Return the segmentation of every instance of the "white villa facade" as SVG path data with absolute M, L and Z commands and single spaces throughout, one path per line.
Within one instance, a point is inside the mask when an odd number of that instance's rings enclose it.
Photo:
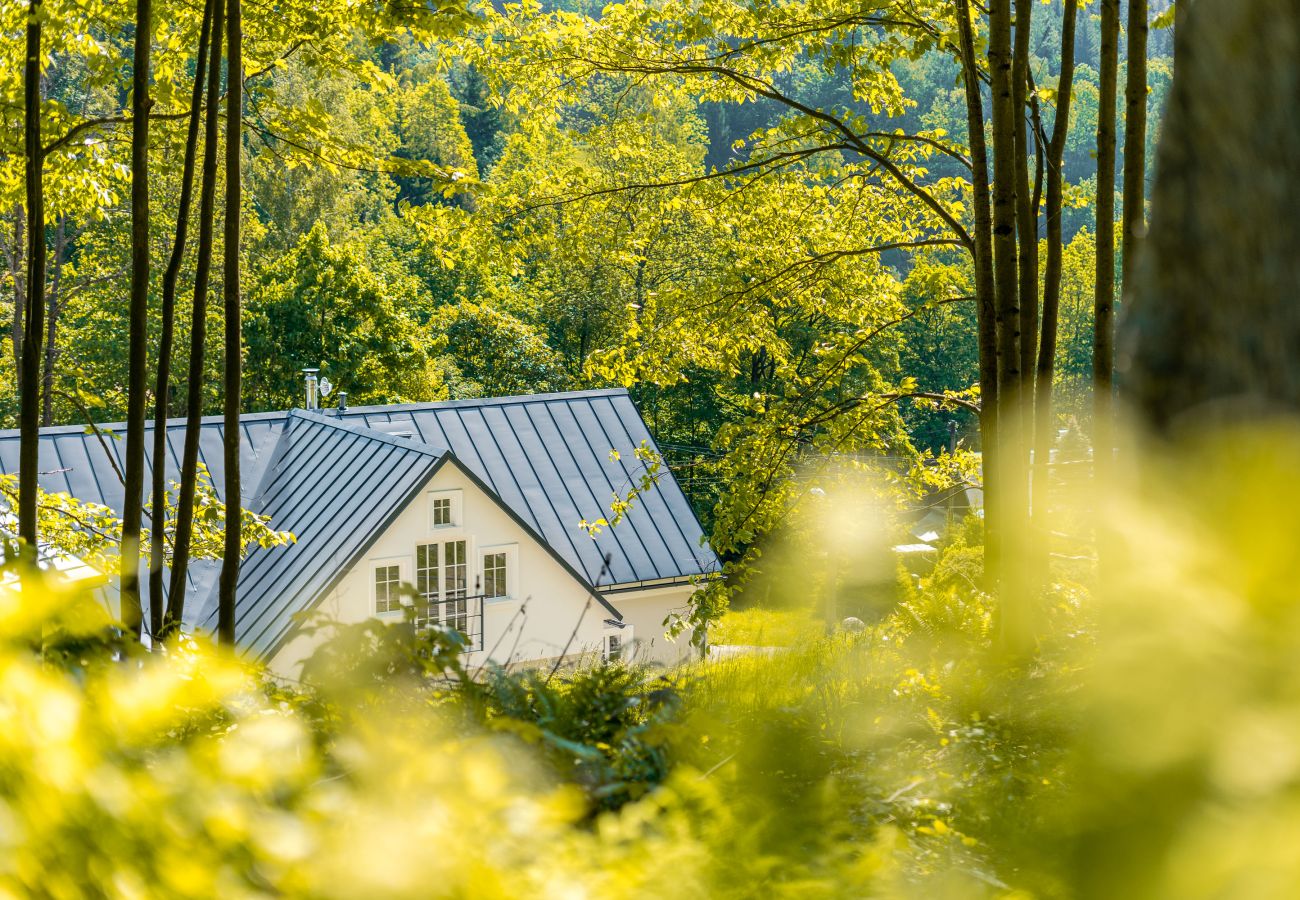
M 323 616 L 342 623 L 404 618 L 403 604 L 420 611 L 420 624 L 454 628 L 468 637 L 467 663 L 540 664 L 556 661 L 621 657 L 671 664 L 690 656 L 688 640 L 667 640 L 663 620 L 688 606 L 692 593 L 719 567 L 685 498 L 666 468 L 619 524 L 590 535 L 579 523 L 609 516 L 609 506 L 644 475 L 635 449 L 654 444 L 626 392 L 614 390 L 365 408 L 252 414 L 243 417 L 241 469 L 245 504 L 297 538 L 293 545 L 252 551 L 241 566 L 236 613 L 236 641 L 241 650 L 283 676 L 295 677 L 321 637 L 300 627 L 305 616 Z M 83 428 L 67 427 L 42 431 L 42 487 L 120 509 L 122 497 L 105 452 L 121 455 L 123 441 L 101 441 Z M 215 628 L 216 563 L 194 564 L 186 623 L 198 631 Z M 204 420 L 199 447 L 218 490 L 222 487 L 219 418 Z M 169 422 L 168 470 L 175 472 L 183 444 L 184 421 Z M 17 469 L 17 433 L 0 433 L 0 463 L 7 472 Z

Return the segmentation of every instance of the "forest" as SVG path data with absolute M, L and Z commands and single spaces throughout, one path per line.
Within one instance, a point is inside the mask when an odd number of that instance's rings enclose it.
M 1300 887 L 1294 848 L 1300 793 L 1300 681 L 1293 458 L 1300 445 L 1300 223 L 1300 8 L 1291 0 L 518 0 L 274 0 L 0 0 L 0 306 L 12 312 L 10 345 L 0 356 L 0 422 L 21 449 L 0 475 L 4 552 L 0 602 L 0 886 L 11 896 L 933 897 L 1291 897 Z M 650 474 L 606 501 L 610 530 L 672 474 L 722 565 L 661 628 L 700 657 L 673 669 L 614 659 L 570 668 L 467 666 L 465 634 L 380 621 L 304 623 L 323 637 L 297 678 L 281 678 L 234 650 L 240 561 L 297 540 L 280 522 L 242 504 L 240 415 L 300 407 L 304 369 L 318 369 L 354 407 L 626 387 L 657 447 L 636 452 Z M 121 445 L 122 511 L 43 489 L 42 430 L 60 425 Z M 219 567 L 213 634 L 186 628 L 187 575 Z M 215 481 L 198 457 L 201 419 L 219 417 L 225 465 Z M 56 572 L 66 557 L 87 562 L 116 593 L 116 605 Z M 185 420 L 179 477 L 159 467 L 169 420 Z

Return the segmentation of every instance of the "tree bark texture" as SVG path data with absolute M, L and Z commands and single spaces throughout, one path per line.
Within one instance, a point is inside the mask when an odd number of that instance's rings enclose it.
M 27 273 L 20 375 L 20 458 L 18 528 L 19 538 L 27 543 L 24 552 L 30 559 L 35 557 L 37 538 L 37 495 L 39 460 L 40 374 L 46 268 L 45 223 L 40 109 L 41 97 L 42 0 L 30 0 L 28 19 L 25 30 L 24 91 L 24 128 L 27 243 Z
M 985 507 L 985 569 L 991 572 L 997 569 L 1000 521 L 997 502 L 998 426 L 999 393 L 998 384 L 997 310 L 993 268 L 992 229 L 992 210 L 982 93 L 977 61 L 969 0 L 958 0 L 958 24 L 966 103 L 969 148 L 971 152 L 974 225 L 974 264 L 981 400 L 981 426 Z
M 1119 0 L 1101 0 L 1101 52 L 1097 143 L 1096 252 L 1093 359 L 1094 416 L 1093 426 L 1094 464 L 1099 475 L 1104 475 L 1113 454 L 1113 437 L 1111 429 L 1114 358 L 1115 240 L 1116 138 L 1119 23 Z
M 1149 233 L 1138 262 L 1131 306 L 1125 311 L 1122 372 L 1125 396 L 1151 429 L 1171 436 L 1192 426 L 1198 431 L 1217 421 L 1300 413 L 1300 304 L 1300 117 L 1300 4 L 1294 0 L 1197 0 L 1180 24 L 1178 73 L 1172 88 L 1158 155 Z
M 163 281 L 162 318 L 159 342 L 155 396 L 150 549 L 149 590 L 151 635 L 160 636 L 163 630 L 164 606 L 164 541 L 166 513 L 166 477 L 168 400 L 170 389 L 171 359 L 174 339 L 175 305 L 179 277 L 186 246 L 202 109 L 205 66 L 212 23 L 213 0 L 206 0 L 200 32 L 182 172 L 182 177 L 174 239 Z
M 1064 248 L 1062 223 L 1063 201 L 1063 161 L 1072 104 L 1078 0 L 1065 0 L 1062 16 L 1061 41 L 1061 70 L 1058 84 L 1055 120 L 1047 154 L 1045 206 L 1046 230 L 1046 253 L 1043 272 L 1043 299 L 1040 342 L 1036 370 L 1035 431 L 1036 485 L 1047 484 L 1047 465 L 1056 432 L 1052 409 Z
M 218 639 L 222 645 L 233 646 L 235 639 L 235 603 L 241 553 L 242 506 L 240 469 L 241 315 L 240 276 L 241 146 L 242 88 L 242 33 L 240 0 L 230 0 L 227 21 L 227 122 L 225 168 L 226 182 L 224 236 L 225 263 L 223 288 L 225 317 L 224 388 L 225 537 L 223 559 L 219 582 Z
M 136 0 L 136 10 L 132 89 L 131 184 L 131 264 L 128 353 L 129 359 L 125 461 L 120 578 L 120 615 L 127 632 L 138 637 L 143 625 L 139 579 L 145 459 L 145 416 L 146 410 L 148 301 L 150 273 L 148 172 L 150 51 L 152 27 L 151 0 Z
M 1147 123 L 1147 61 L 1149 26 L 1147 0 L 1129 0 L 1127 32 L 1127 66 L 1125 96 L 1125 128 L 1123 180 L 1122 239 L 1121 245 L 1123 290 L 1128 290 L 1141 239 L 1145 231 L 1145 196 Z
M 171 573 L 162 637 L 167 640 L 183 620 L 197 478 L 198 451 L 203 403 L 203 381 L 206 339 L 207 299 L 213 250 L 219 132 L 219 100 L 221 92 L 222 39 L 224 22 L 224 0 L 212 0 L 211 48 L 208 61 L 202 175 L 196 249 L 196 269 L 193 289 L 185 433 L 175 525 Z

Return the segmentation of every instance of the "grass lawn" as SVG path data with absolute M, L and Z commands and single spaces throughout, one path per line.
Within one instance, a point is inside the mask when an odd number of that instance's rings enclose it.
M 709 642 L 713 645 L 732 645 L 786 647 L 806 646 L 825 635 L 824 620 L 808 609 L 772 609 L 752 608 L 743 610 L 730 610 L 709 630 Z

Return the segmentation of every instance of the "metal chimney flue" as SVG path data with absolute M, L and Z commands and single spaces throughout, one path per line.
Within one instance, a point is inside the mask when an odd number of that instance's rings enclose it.
M 305 377 L 306 409 L 311 410 L 317 409 L 319 405 L 318 398 L 318 368 L 304 368 L 302 371 Z

